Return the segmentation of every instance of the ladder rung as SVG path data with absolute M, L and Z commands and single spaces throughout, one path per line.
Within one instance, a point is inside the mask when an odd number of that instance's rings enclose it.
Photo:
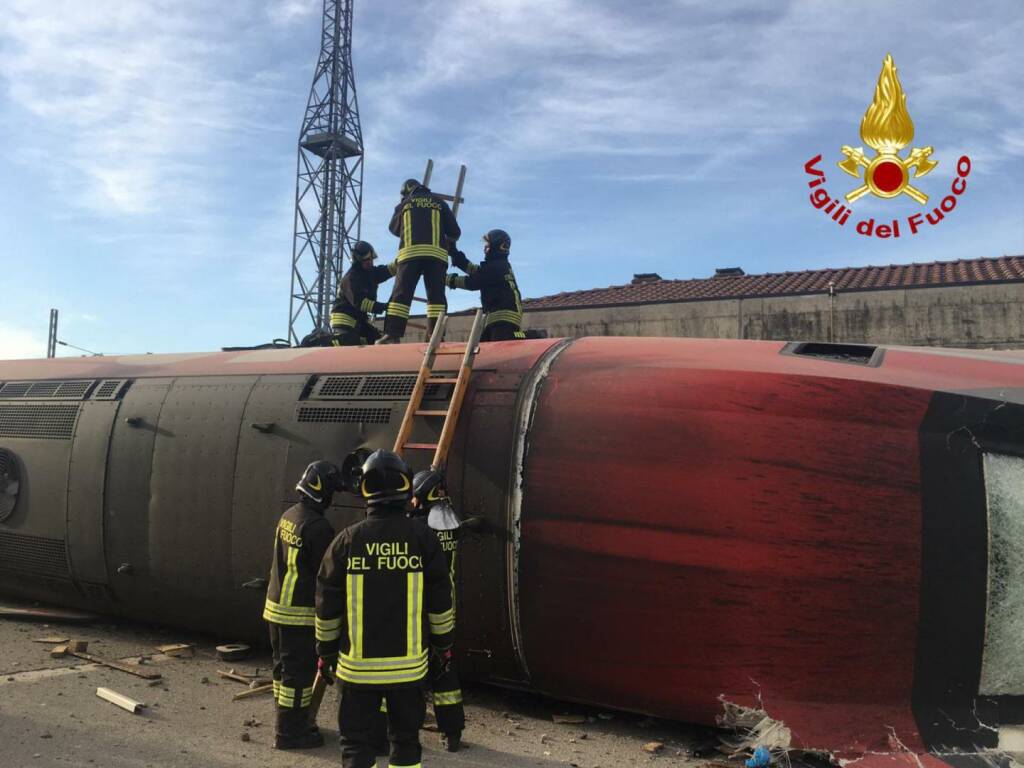
M 406 448 L 418 450 L 435 450 L 438 446 L 437 444 L 429 443 L 422 443 L 408 442 L 403 445 L 403 448 Z
M 449 411 L 445 410 L 416 410 L 414 415 L 419 416 L 447 416 Z
M 428 378 L 425 383 L 432 384 L 454 384 L 458 382 L 458 378 Z

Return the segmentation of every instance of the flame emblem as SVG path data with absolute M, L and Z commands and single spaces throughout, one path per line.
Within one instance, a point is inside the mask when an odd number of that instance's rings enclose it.
M 867 158 L 862 147 L 853 148 L 845 144 L 841 150 L 847 159 L 837 163 L 842 170 L 858 179 L 863 178 L 864 184 L 845 195 L 847 201 L 851 203 L 870 192 L 880 198 L 893 198 L 905 193 L 923 206 L 929 197 L 910 184 L 910 169 L 915 168 L 913 178 L 921 177 L 931 172 L 939 164 L 929 158 L 933 151 L 933 147 L 913 148 L 905 159 L 898 153 L 913 140 L 914 126 L 906 107 L 906 98 L 891 54 L 887 54 L 874 93 L 874 97 L 861 122 L 860 133 L 863 142 L 877 152 L 874 158 Z M 861 167 L 865 172 L 861 178 Z

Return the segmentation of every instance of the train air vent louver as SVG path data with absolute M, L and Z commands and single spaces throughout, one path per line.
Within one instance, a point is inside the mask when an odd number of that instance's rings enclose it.
M 68 381 L 9 382 L 0 387 L 0 399 L 36 399 L 83 400 L 95 382 L 92 380 L 75 380 Z
M 65 542 L 61 540 L 17 534 L 6 531 L 0 531 L 0 569 L 22 574 L 26 573 L 63 578 L 70 578 L 67 560 Z
M 32 382 L 9 382 L 0 387 L 0 398 L 19 398 L 24 396 L 32 385 Z
M 76 404 L 34 403 L 32 404 L 0 404 L 0 437 L 56 439 L 68 439 L 72 437 L 79 406 Z
M 117 395 L 121 387 L 125 380 L 121 379 L 105 380 L 97 387 L 92 396 L 93 400 L 107 400 L 114 399 Z
M 390 422 L 391 416 L 391 408 L 360 408 L 303 406 L 299 408 L 298 417 L 298 422 L 317 423 L 357 423 L 386 424 Z
M 10 516 L 16 506 L 20 489 L 20 471 L 17 457 L 10 450 L 0 449 L 0 523 Z
M 362 376 L 328 376 L 320 381 L 315 396 L 322 398 L 348 398 L 354 396 L 363 378 Z
M 359 393 L 361 397 L 386 399 L 409 398 L 415 386 L 416 375 L 396 375 L 394 376 L 371 376 L 367 377 Z

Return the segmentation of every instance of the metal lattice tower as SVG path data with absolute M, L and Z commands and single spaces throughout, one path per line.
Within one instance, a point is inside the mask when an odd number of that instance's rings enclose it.
M 321 48 L 298 141 L 297 180 L 288 337 L 290 343 L 297 344 L 304 334 L 300 329 L 309 319 L 313 329 L 328 329 L 330 310 L 352 246 L 360 237 L 363 148 L 351 54 L 353 0 L 324 0 Z

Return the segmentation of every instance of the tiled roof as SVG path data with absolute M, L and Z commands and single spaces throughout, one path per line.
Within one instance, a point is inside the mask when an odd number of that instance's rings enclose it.
M 1024 281 L 1024 256 L 1004 256 L 1000 257 L 916 264 L 856 267 L 682 280 L 661 279 L 656 275 L 640 275 L 630 284 L 561 293 L 548 296 L 524 300 L 524 310 L 564 309 L 586 307 L 679 302 L 703 300 L 784 296 L 827 292 L 830 281 L 838 292 L 965 285 L 969 284 Z

